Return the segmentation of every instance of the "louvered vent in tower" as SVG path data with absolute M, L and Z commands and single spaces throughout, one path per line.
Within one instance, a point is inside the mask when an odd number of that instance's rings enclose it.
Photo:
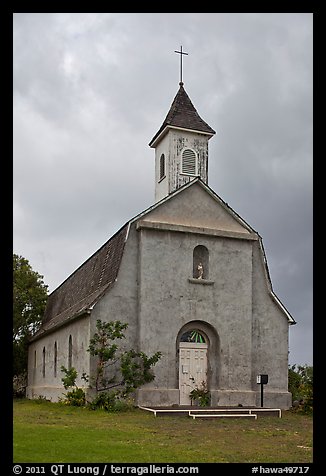
M 197 160 L 196 153 L 191 149 L 185 149 L 182 153 L 182 172 L 183 174 L 192 175 L 196 175 L 197 173 Z

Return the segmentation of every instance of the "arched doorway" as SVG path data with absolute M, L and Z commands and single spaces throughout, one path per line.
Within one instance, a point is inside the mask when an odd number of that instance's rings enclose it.
M 195 388 L 201 387 L 203 384 L 207 385 L 207 372 L 208 366 L 207 362 L 208 346 L 208 338 L 199 330 L 194 328 L 182 333 L 179 344 L 179 379 L 180 401 L 180 405 L 191 405 L 190 392 Z

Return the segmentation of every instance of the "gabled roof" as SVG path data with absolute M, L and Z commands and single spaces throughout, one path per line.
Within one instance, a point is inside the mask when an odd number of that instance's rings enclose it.
M 168 113 L 162 125 L 149 144 L 151 148 L 158 137 L 167 127 L 174 127 L 197 131 L 205 133 L 211 136 L 215 134 L 215 131 L 201 118 L 197 112 L 183 86 L 183 82 L 180 82 L 180 87 L 175 97 Z
M 73 273 L 55 290 L 49 295 L 46 309 L 41 327 L 37 333 L 30 340 L 35 340 L 47 332 L 91 311 L 93 307 L 103 295 L 114 284 L 117 279 L 126 241 L 128 237 L 130 225 L 138 220 L 183 191 L 197 183 L 225 209 L 245 228 L 251 233 L 257 234 L 261 250 L 267 285 L 272 298 L 286 315 L 290 324 L 295 324 L 296 322 L 275 294 L 273 290 L 262 240 L 259 234 L 247 223 L 203 181 L 197 177 L 139 214 L 130 220 L 98 250 Z
M 33 336 L 32 340 L 37 338 L 45 332 L 66 322 L 84 313 L 92 307 L 102 295 L 106 291 L 113 285 L 117 277 L 128 232 L 128 222 L 73 273 L 57 288 L 49 295 L 46 308 L 41 327 L 37 333 Z

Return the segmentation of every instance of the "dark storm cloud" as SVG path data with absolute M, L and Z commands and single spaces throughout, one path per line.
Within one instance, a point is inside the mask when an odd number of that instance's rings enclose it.
M 80 13 L 14 14 L 14 250 L 28 259 L 52 290 L 57 286 L 129 219 L 152 204 L 154 199 L 154 153 L 147 144 L 161 125 L 177 91 L 179 78 L 179 57 L 173 52 L 182 45 L 188 55 L 184 60 L 185 88 L 199 113 L 218 133 L 210 140 L 209 185 L 262 236 L 274 290 L 299 324 L 290 329 L 290 362 L 295 363 L 312 363 L 312 15 L 296 13 L 283 14 L 127 13 L 86 14 Z

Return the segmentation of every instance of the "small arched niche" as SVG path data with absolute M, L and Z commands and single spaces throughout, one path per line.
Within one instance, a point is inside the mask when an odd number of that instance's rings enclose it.
M 193 278 L 198 279 L 209 279 L 209 251 L 204 245 L 199 245 L 194 248 L 193 253 Z

